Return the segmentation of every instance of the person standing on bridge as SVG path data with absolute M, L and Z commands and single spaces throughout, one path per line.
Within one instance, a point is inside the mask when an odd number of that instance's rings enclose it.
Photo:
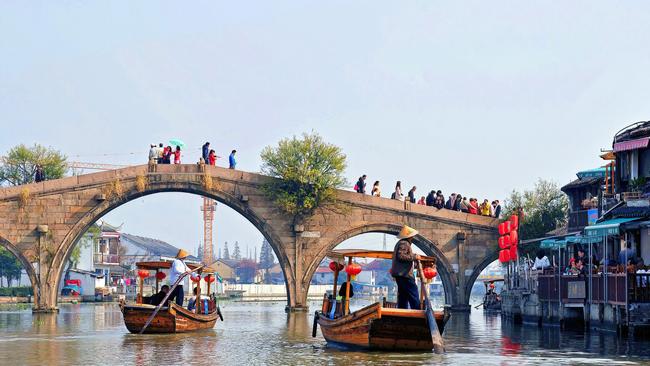
M 414 203 L 416 203 L 415 193 L 416 189 L 416 186 L 414 186 L 410 189 L 412 190 L 409 190 L 408 195 L 409 202 Z
M 208 163 L 209 161 L 210 144 L 211 143 L 207 142 L 202 146 L 202 156 L 204 163 Z
M 358 193 L 365 194 L 366 190 L 366 183 L 365 181 L 367 176 L 365 174 L 360 177 L 355 185 L 355 191 Z
M 235 169 L 236 167 L 236 162 L 235 155 L 237 151 L 233 149 L 229 157 L 229 169 Z
M 381 191 L 379 185 L 379 181 L 375 181 L 375 182 L 371 191 L 371 195 L 377 197 L 381 197 Z
M 172 262 L 170 272 L 170 284 L 175 284 L 179 277 L 185 273 L 190 272 L 189 267 L 185 264 L 184 259 L 189 256 L 189 253 L 182 249 L 179 249 L 175 260 Z M 181 281 L 169 297 L 169 301 L 175 300 L 176 304 L 183 307 L 184 295 L 184 291 L 183 286 Z
M 156 144 L 152 144 L 151 143 L 148 157 L 149 159 L 149 164 L 155 164 L 157 163 L 158 151 L 156 147 Z
M 395 190 L 390 198 L 402 201 L 404 201 L 404 196 L 402 192 L 401 185 L 401 181 L 397 181 L 396 183 Z
M 216 154 L 214 150 L 210 150 L 209 154 L 208 155 L 208 161 L 207 161 L 209 165 L 214 166 L 216 165 Z
M 174 156 L 174 164 L 181 164 L 181 150 L 180 146 L 176 146 L 176 149 L 173 154 Z
M 398 235 L 399 240 L 395 245 L 392 257 L 392 261 L 391 274 L 395 280 L 397 285 L 397 298 L 398 308 L 405 309 L 420 309 L 420 305 L 418 289 L 413 274 L 413 262 L 417 259 L 417 255 L 412 252 L 411 246 L 413 239 L 418 233 L 418 231 L 408 226 L 404 225 Z

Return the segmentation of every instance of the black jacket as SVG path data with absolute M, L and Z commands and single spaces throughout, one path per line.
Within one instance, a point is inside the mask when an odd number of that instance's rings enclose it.
M 392 262 L 391 275 L 394 277 L 409 277 L 413 278 L 413 262 L 417 257 L 412 251 L 411 247 L 411 243 L 404 239 L 397 242 L 394 249 L 392 258 Z

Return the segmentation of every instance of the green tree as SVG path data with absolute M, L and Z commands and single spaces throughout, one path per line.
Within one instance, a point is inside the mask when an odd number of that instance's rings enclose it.
M 0 167 L 0 184 L 12 185 L 12 186 L 25 184 L 33 182 L 36 169 L 36 165 L 41 165 L 46 179 L 55 179 L 63 177 L 67 169 L 66 157 L 56 150 L 52 148 L 48 148 L 38 144 L 29 147 L 23 144 L 21 144 L 10 149 L 6 155 L 2 160 Z
M 11 287 L 13 280 L 20 280 L 21 274 L 22 266 L 19 260 L 10 252 L 6 249 L 0 246 L 0 288 L 4 285 L 2 279 L 6 279 L 7 286 Z
M 272 177 L 279 178 L 268 182 L 264 187 L 266 194 L 280 206 L 283 210 L 297 218 L 311 215 L 316 208 L 326 204 L 335 202 L 335 189 L 345 185 L 346 181 L 343 175 L 346 167 L 346 157 L 339 147 L 325 142 L 317 133 L 303 134 L 301 138 L 294 137 L 280 140 L 277 147 L 267 147 L 263 149 L 261 156 L 263 163 L 261 169 L 263 173 Z
M 269 274 L 269 270 L 273 267 L 275 260 L 272 247 L 268 241 L 265 238 L 261 247 L 259 262 L 259 268 L 264 271 L 264 282 L 268 284 L 271 283 L 271 277 Z
M 533 190 L 526 190 L 522 192 L 513 190 L 509 198 L 505 202 L 504 208 L 505 218 L 517 212 L 519 208 L 523 209 L 523 217 L 520 223 L 519 236 L 521 240 L 532 239 L 542 237 L 548 232 L 566 224 L 568 217 L 568 209 L 569 205 L 567 196 L 560 189 L 556 183 L 547 180 L 539 179 L 535 184 Z

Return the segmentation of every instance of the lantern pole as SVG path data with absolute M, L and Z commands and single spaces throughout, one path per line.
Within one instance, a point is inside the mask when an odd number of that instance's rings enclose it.
M 137 302 L 138 304 L 142 304 L 143 297 L 143 293 L 144 279 L 142 275 L 141 277 L 139 272 L 138 271 L 139 285 L 139 293 Z
M 350 292 L 351 280 L 351 276 L 346 270 L 347 276 L 346 291 L 345 302 L 344 315 L 348 315 L 349 311 L 349 301 L 350 295 L 349 297 Z M 348 265 L 349 267 L 352 263 L 352 257 L 349 257 L 348 261 Z
M 155 276 L 156 280 L 156 293 L 160 292 L 159 291 L 159 281 L 160 281 L 158 276 L 159 270 L 157 267 Z
M 200 302 L 201 290 L 201 278 L 202 270 L 198 270 L 200 271 L 197 271 L 199 278 L 199 279 L 196 284 L 197 291 L 195 303 L 195 312 L 196 314 L 200 314 L 201 300 Z
M 333 262 L 336 263 L 335 267 L 333 283 L 333 290 L 332 294 L 334 301 L 334 305 L 335 307 L 337 296 L 337 283 L 339 272 L 339 263 L 337 262 Z

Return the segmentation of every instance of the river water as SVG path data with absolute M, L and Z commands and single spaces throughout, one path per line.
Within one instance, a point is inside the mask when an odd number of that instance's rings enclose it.
M 500 317 L 484 315 L 480 309 L 468 314 L 453 314 L 444 333 L 447 351 L 443 356 L 427 352 L 399 353 L 347 351 L 327 346 L 319 331 L 316 338 L 311 337 L 313 313 L 285 314 L 283 302 L 221 302 L 225 322 L 218 322 L 214 329 L 188 334 L 162 335 L 131 335 L 125 327 L 117 304 L 91 304 L 61 305 L 59 314 L 33 314 L 28 310 L 0 310 L 0 365 L 175 365 L 179 364 L 200 365 L 338 365 L 357 364 L 380 365 L 448 364 L 453 365 L 596 364 L 633 364 L 650 363 L 650 342 L 636 342 L 619 338 L 614 334 L 571 332 L 561 331 L 555 327 L 542 328 L 514 325 L 502 321 Z M 319 309 L 320 303 L 311 303 L 311 310 Z

